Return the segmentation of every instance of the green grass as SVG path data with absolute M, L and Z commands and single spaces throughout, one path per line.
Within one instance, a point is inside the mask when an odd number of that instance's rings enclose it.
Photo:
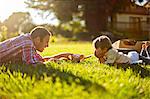
M 115 99 L 128 99 L 132 98 L 141 99 L 150 99 L 150 76 L 141 77 L 139 73 L 135 72 L 131 69 L 127 69 L 126 71 L 122 69 L 118 69 L 114 66 L 103 65 L 98 63 L 96 57 L 92 57 L 80 63 L 75 63 L 68 61 L 61 61 L 57 63 L 52 62 L 48 62 L 44 65 L 35 67 L 31 66 L 21 65 L 14 64 L 0 67 L 0 99 L 14 98 L 21 99 L 33 98 L 44 99 L 65 99 L 69 98 L 78 99 Z M 91 43 L 86 42 L 82 42 L 76 43 L 72 42 L 70 43 L 52 44 L 40 55 L 44 56 L 48 56 L 60 53 L 61 52 L 67 52 L 78 53 L 88 55 L 93 53 L 93 49 Z M 148 66 L 144 68 L 147 69 Z

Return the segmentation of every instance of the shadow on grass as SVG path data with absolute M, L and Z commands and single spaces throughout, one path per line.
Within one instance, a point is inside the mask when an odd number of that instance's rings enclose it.
M 90 91 L 94 90 L 98 92 L 100 91 L 103 92 L 107 92 L 105 88 L 105 87 L 102 86 L 96 83 L 91 82 L 90 80 L 86 80 L 81 77 L 78 77 L 70 73 L 62 72 L 58 69 L 55 69 L 50 66 L 43 65 L 37 66 L 36 67 L 32 66 L 28 65 L 30 66 L 22 65 L 23 64 L 19 65 L 5 65 L 6 69 L 1 72 L 7 72 L 8 68 L 10 71 L 11 72 L 20 72 L 24 74 L 24 73 L 31 77 L 35 76 L 34 77 L 37 79 L 35 80 L 39 80 L 43 79 L 44 75 L 46 74 L 47 76 L 51 76 L 53 80 L 53 82 L 55 82 L 57 77 L 59 77 L 61 82 L 64 81 L 65 81 L 69 84 L 71 84 L 73 82 L 79 85 L 80 85 L 84 86 L 84 90 L 89 91 L 87 92 L 92 92 Z
M 132 69 L 132 71 L 138 75 L 139 74 L 142 78 L 149 77 L 150 77 L 150 70 L 141 66 L 140 64 L 131 64 L 133 65 L 127 64 L 118 64 L 114 66 L 118 69 L 122 69 L 126 71 L 128 69 Z M 114 65 L 109 65 L 112 66 Z

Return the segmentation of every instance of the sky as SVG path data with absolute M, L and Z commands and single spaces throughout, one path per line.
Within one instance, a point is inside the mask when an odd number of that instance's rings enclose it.
M 0 0 L 0 21 L 3 21 L 10 16 L 13 12 L 20 11 L 25 11 L 25 7 L 26 7 L 23 1 L 25 0 Z
M 27 7 L 25 3 L 23 2 L 26 0 L 0 0 L 0 21 L 2 22 L 6 19 L 14 12 L 28 12 L 30 13 L 34 23 L 39 24 L 45 23 L 49 23 L 55 25 L 59 24 L 58 23 L 58 20 L 54 19 L 54 15 L 52 13 L 47 19 L 45 18 L 40 18 L 42 17 L 38 14 L 39 12 L 32 9 L 32 10 L 28 8 Z M 141 5 L 145 3 L 145 2 L 149 0 L 142 0 L 144 1 L 140 4 L 137 2 L 136 3 L 140 5 Z M 47 11 L 44 15 L 45 16 L 47 15 Z M 139 0 L 135 0 L 137 1 L 138 1 Z
M 26 0 L 0 0 L 0 21 L 2 22 L 6 19 L 14 12 L 29 12 L 33 20 L 33 22 L 37 24 L 48 23 L 55 25 L 59 24 L 58 23 L 58 22 L 55 18 L 54 20 L 54 16 L 52 13 L 47 19 L 45 18 L 40 18 L 42 17 L 38 14 L 39 12 L 40 11 L 36 11 L 32 9 L 27 8 L 27 5 L 23 2 Z M 45 16 L 47 15 L 47 11 L 44 15 Z

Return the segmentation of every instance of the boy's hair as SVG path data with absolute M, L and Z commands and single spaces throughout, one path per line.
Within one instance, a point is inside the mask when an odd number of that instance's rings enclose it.
M 47 29 L 41 26 L 36 26 L 38 27 L 33 28 L 30 33 L 31 35 L 32 40 L 33 39 L 37 37 L 40 37 L 40 40 L 43 41 L 44 37 L 48 35 L 51 36 L 52 34 L 52 32 L 47 30 Z
M 93 44 L 96 49 L 99 48 L 104 49 L 105 48 L 109 48 L 107 49 L 112 48 L 112 43 L 110 39 L 106 36 L 102 35 L 102 36 L 96 38 L 93 42 Z

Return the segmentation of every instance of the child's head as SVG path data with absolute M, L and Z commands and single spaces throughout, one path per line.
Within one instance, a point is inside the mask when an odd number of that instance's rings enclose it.
M 108 50 L 108 49 L 112 48 L 112 43 L 110 39 L 106 36 L 99 36 L 101 37 L 97 37 L 93 42 L 93 45 L 95 49 L 95 53 L 94 53 L 96 57 L 101 58 L 99 57 L 103 56 L 103 54 L 105 54 Z
M 106 36 L 99 36 L 101 37 L 97 37 L 93 42 L 93 46 L 94 44 L 95 49 L 101 48 L 102 49 L 107 48 L 108 49 L 112 47 L 112 43 L 110 39 Z

